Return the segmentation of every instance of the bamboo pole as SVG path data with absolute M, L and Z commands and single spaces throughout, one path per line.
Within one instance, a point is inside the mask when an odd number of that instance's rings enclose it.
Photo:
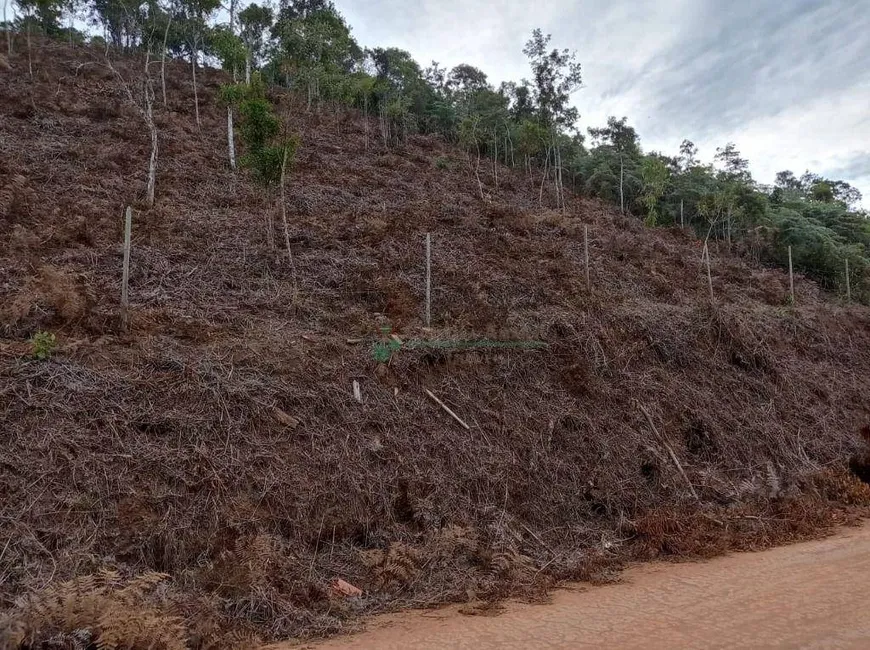
M 426 250 L 425 271 L 426 275 L 425 282 L 425 323 L 426 327 L 430 327 L 431 323 L 431 233 L 426 233 Z
M 789 276 L 791 302 L 793 306 L 795 303 L 795 297 L 794 282 L 793 269 L 792 252 L 792 248 L 790 245 L 788 248 Z
M 123 257 L 122 286 L 121 304 L 122 314 L 122 325 L 124 330 L 127 330 L 129 323 L 129 297 L 128 290 L 130 266 L 131 244 L 132 216 L 132 208 L 128 205 L 125 215 Z

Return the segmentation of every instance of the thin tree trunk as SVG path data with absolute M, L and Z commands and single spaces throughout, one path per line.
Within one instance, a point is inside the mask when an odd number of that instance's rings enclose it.
M 512 140 L 512 136 L 511 138 L 510 133 L 509 129 L 507 133 L 508 135 L 508 140 L 510 144 L 510 149 L 511 165 L 512 167 L 516 167 L 516 165 L 514 155 L 514 148 Z
M 285 188 L 287 157 L 287 149 L 285 145 L 282 161 L 280 183 L 280 197 L 283 226 L 285 245 L 292 274 L 294 289 L 294 293 L 298 290 L 297 285 L 295 264 L 290 243 L 289 226 L 287 215 Z
M 624 213 L 624 167 L 623 158 L 620 154 L 620 210 L 623 215 Z
M 195 47 L 191 54 L 192 70 L 192 78 L 194 94 L 196 123 L 199 130 L 201 129 L 201 125 L 198 100 L 198 93 L 196 77 L 196 49 Z
M 554 144 L 556 164 L 556 181 L 558 202 L 564 214 L 566 208 L 564 193 L 564 188 L 562 180 L 562 169 L 561 150 L 557 140 L 554 136 Z
M 7 20 L 7 10 L 8 0 L 4 0 L 4 11 L 3 15 L 4 23 L 6 29 L 7 43 L 7 52 L 9 57 L 11 57 L 13 52 L 12 33 L 12 29 L 10 24 Z
M 364 120 L 365 142 L 365 150 L 367 153 L 369 144 L 369 126 L 368 113 L 367 111 L 368 99 L 366 95 L 364 98 Z
M 476 144 L 477 152 L 477 156 L 475 168 L 475 174 L 479 189 L 481 200 L 485 200 L 485 197 L 481 179 L 479 174 L 480 160 L 480 149 L 479 144 Z M 477 135 L 473 134 L 476 143 L 476 136 Z
M 172 14 L 169 12 L 169 17 L 164 34 L 161 62 L 161 76 L 162 96 L 164 108 L 167 108 L 167 102 L 166 83 L 165 72 L 168 36 L 172 20 Z
M 27 22 L 26 36 L 27 38 L 28 62 L 28 66 L 29 74 L 31 81 L 33 78 L 32 60 L 31 39 L 31 27 L 29 19 Z
M 498 171 L 498 139 L 496 134 L 494 137 L 494 145 L 493 168 L 496 192 L 499 188 Z
M 252 56 L 250 50 L 246 51 L 245 70 L 245 83 L 250 86 L 251 80 L 251 60 Z
M 845 270 L 846 290 L 846 294 L 847 302 L 851 302 L 851 285 L 849 267 L 849 262 L 847 258 L 845 261 Z
M 235 35 L 234 27 L 235 23 L 235 16 L 238 0 L 230 0 L 229 7 L 229 29 L 231 34 Z
M 125 212 L 124 238 L 123 253 L 122 280 L 121 311 L 122 327 L 125 332 L 127 330 L 129 322 L 129 296 L 128 292 L 131 248 L 132 210 L 129 205 Z
M 153 106 L 154 94 L 153 85 L 150 74 L 150 46 L 146 54 L 145 73 L 146 78 L 144 98 L 145 104 L 144 117 L 151 136 L 151 152 L 149 160 L 149 164 L 148 179 L 146 189 L 146 202 L 149 208 L 153 207 L 155 200 L 156 178 L 156 173 L 158 158 L 158 135 L 156 126 L 153 119 Z
M 231 104 L 228 104 L 227 109 L 227 121 L 228 143 L 228 153 L 230 166 L 232 170 L 236 170 L 236 161 L 234 141 L 233 114 L 233 109 Z
M 549 164 L 550 150 L 549 145 L 546 151 L 545 164 L 545 168 L 543 174 L 539 192 L 539 205 L 543 208 L 543 191 L 545 182 L 548 176 L 549 168 Z

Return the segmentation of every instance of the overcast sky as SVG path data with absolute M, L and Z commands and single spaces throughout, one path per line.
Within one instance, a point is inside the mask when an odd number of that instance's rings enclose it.
M 448 67 L 465 62 L 483 69 L 494 84 L 530 76 L 522 48 L 535 26 L 553 35 L 552 46 L 574 48 L 583 67 L 584 88 L 573 97 L 581 115 L 581 129 L 605 123 L 607 115 L 626 116 L 639 132 L 644 149 L 675 154 L 684 137 L 699 145 L 702 160 L 711 160 L 716 148 L 732 140 L 749 160 L 757 181 L 771 183 L 776 172 L 788 168 L 799 174 L 807 169 L 855 184 L 865 196 L 864 206 L 870 205 L 870 0 L 537 0 L 492 0 L 488 2 L 446 2 L 439 0 L 335 0 L 361 46 L 393 46 L 408 50 L 424 68 L 434 59 Z

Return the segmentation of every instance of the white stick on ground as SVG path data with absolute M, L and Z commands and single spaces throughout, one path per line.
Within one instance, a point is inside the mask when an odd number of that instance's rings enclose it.
M 470 428 L 462 419 L 437 397 L 428 389 L 424 389 L 427 395 L 434 401 L 465 429 L 469 430 Z
M 129 323 L 129 298 L 128 291 L 130 264 L 131 244 L 132 214 L 132 207 L 126 207 L 124 234 L 123 263 L 121 304 L 122 312 L 122 324 L 125 331 Z
M 667 442 L 658 432 L 649 413 L 640 402 L 636 402 L 639 408 L 645 416 L 655 436 L 661 444 L 665 447 L 669 454 L 672 461 L 686 483 L 691 493 L 695 500 L 701 502 L 693 486 L 685 472 L 679 460 L 671 446 Z

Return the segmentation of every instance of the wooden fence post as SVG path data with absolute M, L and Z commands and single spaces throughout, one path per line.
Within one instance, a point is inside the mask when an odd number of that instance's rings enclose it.
M 430 327 L 431 323 L 431 233 L 426 233 L 426 251 L 425 304 L 425 323 L 426 327 Z
M 132 212 L 132 208 L 128 205 L 125 215 L 123 257 L 122 286 L 121 304 L 122 312 L 122 325 L 124 330 L 127 330 L 129 323 L 129 301 L 128 290 L 130 266 L 131 244 Z
M 792 252 L 792 248 L 790 245 L 788 248 L 789 274 L 790 288 L 790 294 L 792 306 L 796 303 L 795 299 L 794 280 L 793 273 Z

